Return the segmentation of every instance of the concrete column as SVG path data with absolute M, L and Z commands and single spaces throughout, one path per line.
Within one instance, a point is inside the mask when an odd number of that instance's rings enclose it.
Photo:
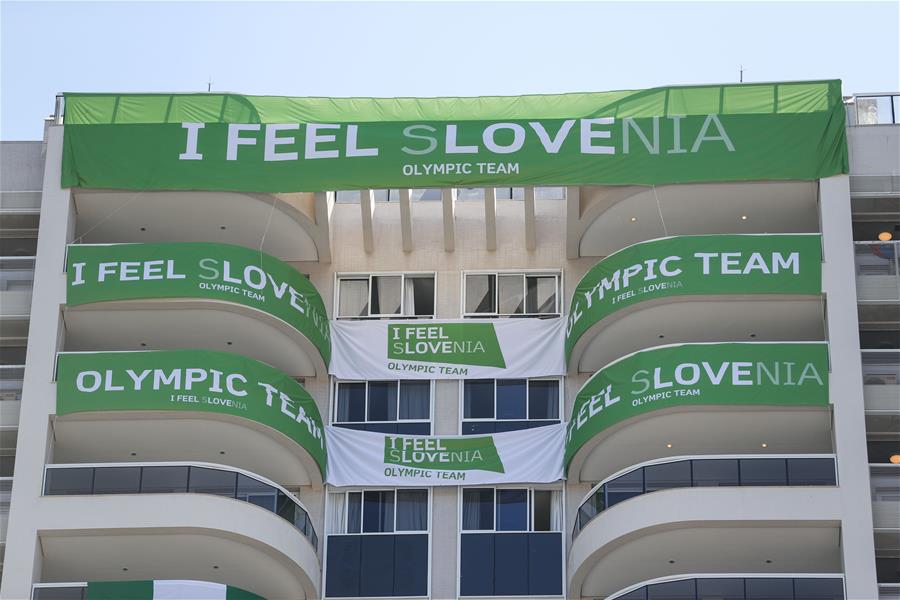
M 19 441 L 14 473 L 2 585 L 0 597 L 10 599 L 31 598 L 31 584 L 40 580 L 42 561 L 37 535 L 40 517 L 39 500 L 42 491 L 43 469 L 51 451 L 50 415 L 55 414 L 55 351 L 60 347 L 62 335 L 60 308 L 65 301 L 65 282 L 64 273 L 66 245 L 73 235 L 75 216 L 70 190 L 60 188 L 63 127 L 49 127 L 45 169 L 28 342 L 18 437 Z
M 837 457 L 839 484 L 844 508 L 841 537 L 847 596 L 848 600 L 866 600 L 878 597 L 874 555 L 874 537 L 869 473 L 866 443 L 860 345 L 859 341 L 849 186 L 849 176 L 843 175 L 820 180 L 819 196 L 824 255 L 823 284 L 827 306 L 826 323 L 830 356 L 830 395 L 834 413 L 834 435 Z
M 459 487 L 432 487 L 432 505 L 431 568 L 431 598 L 438 600 L 445 599 L 457 598 L 458 518 L 458 499 Z

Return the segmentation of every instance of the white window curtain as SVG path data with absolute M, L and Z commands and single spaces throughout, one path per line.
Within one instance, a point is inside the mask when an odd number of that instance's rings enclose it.
M 428 490 L 420 489 L 412 490 L 397 490 L 397 502 L 396 531 L 423 531 L 427 530 L 428 524 Z
M 335 534 L 346 533 L 346 494 L 342 492 L 340 493 L 329 493 L 329 517 L 327 527 L 327 534 Z
M 338 315 L 342 317 L 356 317 L 368 315 L 368 281 L 363 279 L 348 279 L 339 281 L 340 294 Z
M 430 417 L 430 381 L 411 381 L 401 381 L 399 387 L 399 420 L 428 420 Z
M 415 310 L 415 295 L 414 278 L 409 277 L 405 277 L 404 280 L 403 292 L 404 296 L 404 301 L 403 314 L 408 316 L 417 314 Z
M 378 276 L 373 278 L 373 301 L 372 314 L 392 315 L 400 313 L 401 305 L 401 276 Z M 373 304 L 377 293 L 378 306 L 376 311 Z
M 550 515 L 550 526 L 552 531 L 563 531 L 562 490 L 551 490 Z

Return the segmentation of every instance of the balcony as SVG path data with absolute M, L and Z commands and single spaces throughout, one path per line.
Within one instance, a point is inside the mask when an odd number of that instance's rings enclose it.
M 872 494 L 874 526 L 876 530 L 881 530 L 886 532 L 893 531 L 895 535 L 900 535 L 900 521 L 898 517 L 900 513 L 900 464 L 883 464 L 881 465 L 870 465 L 870 479 Z
M 889 350 L 862 350 L 862 361 L 865 408 L 867 415 L 900 415 L 900 408 L 897 401 L 900 396 L 900 350 L 887 349 Z
M 324 425 L 315 402 L 295 380 L 268 365 L 233 354 L 195 350 L 93 353 L 63 353 L 58 356 L 56 414 L 53 418 L 54 460 L 61 463 L 93 463 L 184 460 L 227 464 L 259 474 L 289 486 L 322 485 L 325 471 Z
M 873 303 L 900 302 L 900 257 L 900 241 L 884 242 L 866 242 L 856 241 L 854 247 L 856 270 L 857 294 L 859 303 Z
M 280 486 L 259 476 L 220 465 L 170 463 L 126 463 L 91 466 L 79 465 L 46 465 L 43 495 L 49 496 L 132 494 L 170 494 L 203 493 L 247 502 L 277 515 L 290 523 L 305 536 L 315 552 L 318 547 L 318 538 L 307 511 L 295 496 Z
M 822 343 L 747 343 L 687 344 L 657 347 L 632 354 L 605 366 L 586 382 L 576 395 L 569 423 L 565 457 L 568 480 L 575 482 L 599 482 L 622 470 L 651 460 L 689 455 L 726 454 L 829 454 L 833 452 L 828 386 L 827 346 Z
M 670 237 L 635 244 L 600 260 L 579 282 L 573 295 L 567 324 L 566 351 L 570 372 L 593 373 L 604 365 L 626 354 L 663 343 L 740 341 L 756 339 L 774 341 L 811 341 L 824 339 L 824 313 L 821 292 L 821 242 L 818 235 L 706 235 Z
M 843 578 L 840 574 L 813 576 L 776 577 L 764 575 L 723 576 L 713 574 L 709 575 L 693 575 L 685 577 L 667 577 L 639 584 L 610 596 L 608 600 L 774 600 L 843 600 L 845 596 Z
M 722 579 L 746 572 L 773 577 L 790 577 L 797 572 L 814 577 L 841 572 L 840 519 L 842 509 L 839 491 L 828 487 L 763 487 L 678 488 L 644 494 L 619 503 L 589 521 L 572 543 L 568 559 L 568 598 L 603 598 L 642 587 L 641 583 L 655 578 L 693 573 L 715 574 Z
M 173 244 L 71 245 L 67 256 L 67 306 L 65 310 L 66 349 L 75 351 L 198 348 L 238 352 L 275 366 L 293 376 L 312 377 L 325 375 L 330 357 L 330 339 L 328 318 L 320 294 L 305 275 L 280 260 L 248 248 L 219 244 Z
M 669 458 L 650 462 L 630 469 L 606 479 L 593 489 L 579 507 L 573 533 L 573 539 L 591 521 L 603 512 L 624 501 L 648 493 L 684 487 L 833 486 L 837 483 L 834 456 L 802 456 L 796 455 L 780 457 L 758 455 L 754 456 L 708 456 L 678 459 Z
M 156 598 L 183 598 L 221 600 L 235 599 L 244 600 L 265 600 L 260 596 L 233 586 L 203 581 L 164 580 L 129 581 L 111 581 L 76 583 L 34 584 L 31 600 L 91 600 L 99 595 L 103 598 L 119 598 L 131 600 L 152 600 Z
M 30 313 L 35 261 L 34 257 L 0 257 L 0 308 L 0 315 L 4 318 L 27 317 Z
M 14 429 L 18 427 L 25 367 L 24 365 L 0 365 L 0 428 L 9 429 Z

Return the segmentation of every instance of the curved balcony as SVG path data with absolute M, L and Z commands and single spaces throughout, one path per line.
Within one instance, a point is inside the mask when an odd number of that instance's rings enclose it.
M 313 398 L 293 379 L 266 364 L 236 355 L 209 351 L 159 351 L 92 353 L 62 353 L 58 356 L 56 415 L 53 420 L 55 461 L 66 463 L 181 460 L 228 463 L 291 486 L 323 484 L 326 458 L 323 422 Z
M 34 584 L 31 600 L 92 600 L 98 596 L 105 598 L 116 597 L 132 600 L 154 600 L 154 598 L 190 598 L 216 600 L 238 599 L 243 600 L 266 600 L 260 596 L 232 586 L 204 581 L 174 580 L 146 580 L 142 581 L 125 580 L 121 581 L 86 582 L 47 584 Z
M 782 600 L 841 600 L 845 598 L 843 576 L 839 574 L 799 575 L 774 577 L 768 574 L 745 574 L 724 576 L 716 574 L 695 574 L 687 576 L 667 577 L 641 583 L 610 596 L 608 600 L 771 600 L 775 598 Z
M 836 485 L 835 458 L 830 455 L 805 455 L 775 456 L 758 455 L 754 456 L 713 456 L 674 458 L 651 461 L 616 474 L 606 479 L 593 488 L 579 506 L 573 532 L 573 539 L 591 521 L 603 512 L 624 501 L 645 494 L 670 489 L 690 487 L 829 486 Z
M 691 235 L 713 233 L 812 233 L 819 230 L 816 182 L 784 181 L 756 181 L 658 186 L 586 186 L 570 189 L 569 258 L 608 255 L 620 249 L 640 241 L 668 235 Z
M 285 519 L 258 506 L 207 493 L 171 493 L 164 496 L 156 494 L 130 494 L 63 496 L 45 496 L 38 500 L 42 515 L 38 533 L 42 557 L 40 580 L 45 583 L 81 581 L 157 580 L 204 580 L 242 589 L 266 598 L 319 598 L 320 564 L 315 550 L 307 538 Z
M 653 578 L 691 573 L 716 573 L 723 577 L 749 571 L 776 577 L 780 574 L 833 574 L 841 571 L 840 525 L 841 503 L 839 490 L 827 487 L 733 487 L 693 488 L 667 490 L 641 495 L 617 504 L 589 521 L 572 543 L 568 559 L 568 598 L 605 598 Z
M 324 194 L 300 193 L 277 194 L 198 191 L 150 191 L 94 190 L 72 189 L 76 216 L 75 239 L 88 244 L 145 242 L 154 243 L 212 241 L 260 249 L 284 261 L 330 261 L 331 256 L 328 226 L 328 206 L 334 202 Z
M 590 373 L 622 355 L 661 343 L 704 342 L 761 339 L 776 341 L 808 341 L 824 339 L 823 301 L 821 295 L 821 244 L 819 235 L 711 235 L 668 237 L 634 244 L 604 258 L 581 278 L 573 295 L 568 318 L 565 349 L 570 371 Z
M 69 245 L 67 260 L 67 305 L 64 313 L 67 351 L 108 350 L 170 349 L 190 347 L 235 351 L 269 363 L 294 376 L 314 377 L 326 374 L 330 355 L 330 336 L 328 319 L 322 298 L 306 276 L 279 260 L 248 248 L 222 244 L 188 243 L 164 244 Z
M 828 386 L 827 346 L 823 343 L 745 343 L 685 344 L 653 348 L 629 355 L 604 367 L 586 382 L 576 396 L 568 428 L 565 457 L 568 479 L 574 482 L 598 482 L 623 469 L 651 460 L 682 455 L 782 453 L 786 454 L 811 453 L 825 454 L 833 452 Z

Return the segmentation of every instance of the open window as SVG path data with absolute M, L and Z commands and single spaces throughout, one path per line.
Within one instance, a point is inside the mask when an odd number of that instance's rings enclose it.
M 383 275 L 339 275 L 337 281 L 337 290 L 336 313 L 338 318 L 351 319 L 378 318 L 433 318 L 435 310 L 435 274 L 385 274 Z
M 464 317 L 548 317 L 560 315 L 560 273 L 531 273 L 501 272 L 489 273 L 479 272 L 464 274 L 463 313 Z

